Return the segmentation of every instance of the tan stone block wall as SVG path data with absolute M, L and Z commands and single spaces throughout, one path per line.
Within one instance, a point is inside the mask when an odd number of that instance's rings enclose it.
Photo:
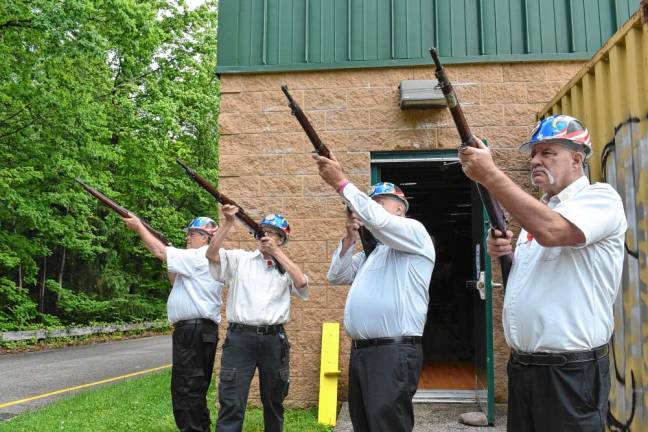
M 322 140 L 334 151 L 355 184 L 363 188 L 370 184 L 370 152 L 454 149 L 458 144 L 458 136 L 447 110 L 401 111 L 398 106 L 400 81 L 408 79 L 434 79 L 433 68 L 428 67 L 258 74 L 221 75 L 220 152 L 220 187 L 257 219 L 270 212 L 281 212 L 288 218 L 292 228 L 292 239 L 286 248 L 287 252 L 308 274 L 311 286 L 311 299 L 307 302 L 294 299 L 288 331 L 292 345 L 290 394 L 286 403 L 292 406 L 313 406 L 318 399 L 321 328 L 323 322 L 341 322 L 348 287 L 330 286 L 326 280 L 329 259 L 344 229 L 344 207 L 334 191 L 320 180 L 310 155 L 312 146 L 291 114 L 279 86 L 287 83 L 293 96 L 306 112 Z M 535 120 L 535 114 L 582 65 L 578 62 L 558 63 L 534 63 L 449 65 L 447 69 L 475 135 L 489 138 L 497 163 L 520 184 L 528 184 L 527 159 L 515 150 L 526 139 Z M 506 400 L 506 363 L 508 352 L 501 326 L 502 290 L 495 289 L 493 306 L 496 390 L 496 400 Z M 339 389 L 339 399 L 346 399 L 349 341 L 341 329 L 340 364 L 342 372 Z M 236 229 L 225 246 L 253 249 L 256 245 L 244 229 Z M 250 397 L 251 402 L 259 404 L 256 378 Z M 501 281 L 499 265 L 494 265 L 495 280 Z

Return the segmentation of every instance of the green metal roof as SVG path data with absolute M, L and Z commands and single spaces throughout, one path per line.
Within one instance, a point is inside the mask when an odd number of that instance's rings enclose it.
M 222 73 L 401 66 L 431 63 L 427 48 L 437 46 L 445 63 L 460 63 L 587 59 L 639 8 L 639 0 L 220 0 L 218 34 L 218 73 Z

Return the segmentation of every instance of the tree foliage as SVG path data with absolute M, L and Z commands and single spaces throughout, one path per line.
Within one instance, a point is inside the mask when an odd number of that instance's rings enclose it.
M 207 196 L 187 180 L 174 162 L 177 156 L 188 160 L 210 178 L 216 177 L 218 83 L 214 73 L 216 50 L 216 12 L 214 0 L 190 11 L 181 0 L 4 0 L 0 5 L 0 217 L 0 327 L 25 326 L 59 316 L 64 322 L 111 318 L 118 319 L 137 319 L 137 307 L 127 308 L 124 304 L 139 305 L 143 315 L 162 314 L 169 287 L 161 264 L 151 257 L 117 216 L 101 206 L 73 182 L 74 177 L 81 178 L 149 222 L 178 245 L 184 244 L 181 228 L 194 214 L 213 214 L 216 208 Z

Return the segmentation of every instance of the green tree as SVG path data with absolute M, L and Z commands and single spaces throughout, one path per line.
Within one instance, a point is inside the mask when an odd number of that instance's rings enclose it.
M 212 214 L 215 207 L 208 197 L 185 179 L 173 160 L 179 156 L 189 160 L 208 177 L 216 178 L 217 144 L 218 82 L 214 74 L 216 50 L 216 4 L 212 1 L 190 11 L 182 1 L 162 0 L 6 0 L 0 4 L 0 192 L 0 273 L 3 277 L 0 295 L 0 325 L 7 327 L 18 309 L 33 322 L 44 319 L 44 313 L 59 314 L 64 323 L 92 319 L 136 319 L 132 304 L 142 304 L 142 315 L 160 314 L 169 288 L 161 265 L 146 252 L 117 216 L 103 208 L 72 181 L 76 175 L 144 218 L 179 245 L 183 245 L 180 229 L 195 214 Z M 80 309 L 106 310 L 106 317 L 94 312 L 74 314 L 75 295 Z M 8 295 L 9 291 L 30 295 Z

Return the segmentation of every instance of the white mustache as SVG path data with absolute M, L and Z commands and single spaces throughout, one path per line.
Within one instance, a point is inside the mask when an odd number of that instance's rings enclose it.
M 536 185 L 535 181 L 533 180 L 533 176 L 537 173 L 541 173 L 545 174 L 548 178 L 549 182 L 549 184 L 553 185 L 555 183 L 555 179 L 549 171 L 549 170 L 544 167 L 539 166 L 532 169 L 531 174 L 531 180 L 533 185 Z

